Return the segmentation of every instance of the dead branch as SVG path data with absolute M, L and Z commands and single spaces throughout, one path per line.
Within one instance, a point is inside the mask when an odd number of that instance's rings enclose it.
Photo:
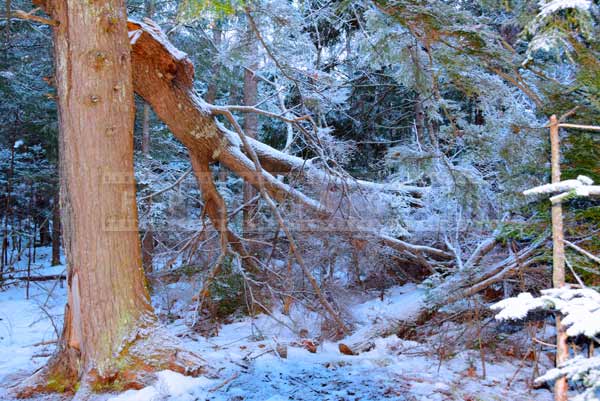
M 285 234 L 288 240 L 291 251 L 294 255 L 303 272 L 308 279 L 320 302 L 344 333 L 349 333 L 348 329 L 339 315 L 333 308 L 322 292 L 318 283 L 304 262 L 302 255 L 298 250 L 295 240 L 288 227 L 285 223 L 277 207 L 267 192 L 265 188 L 261 173 L 263 171 L 259 159 L 247 140 L 247 137 L 233 116 L 230 111 L 217 108 L 212 108 L 213 112 L 223 114 L 229 121 L 235 129 L 245 149 L 249 154 L 254 163 L 258 179 L 258 188 L 261 195 L 272 211 L 278 223 L 280 228 Z
M 271 198 L 279 202 L 291 201 L 322 218 L 332 216 L 331 212 L 317 201 L 277 179 L 268 170 L 276 174 L 306 171 L 306 176 L 310 181 L 319 183 L 328 182 L 341 186 L 352 185 L 353 180 L 343 179 L 315 168 L 306 169 L 306 161 L 286 154 L 236 132 L 232 132 L 214 120 L 212 112 L 229 113 L 228 109 L 211 107 L 193 92 L 193 67 L 185 54 L 173 47 L 159 27 L 148 21 L 144 23 L 129 21 L 130 33 L 135 32 L 132 48 L 132 58 L 135 91 L 149 103 L 157 114 L 169 127 L 175 136 L 190 150 L 207 158 L 209 162 L 218 161 L 258 189 L 260 181 Z M 354 181 L 356 186 L 381 190 L 390 186 L 362 181 Z M 386 245 L 398 248 L 407 248 L 406 244 L 388 237 L 382 240 Z M 422 193 L 423 189 L 416 187 L 404 187 L 400 185 L 393 189 L 410 193 Z M 434 254 L 446 259 L 448 253 L 430 248 L 423 248 L 418 251 Z M 257 156 L 261 169 L 257 170 L 254 162 L 248 157 L 253 153 Z
M 8 16 L 5 16 L 5 18 L 13 18 L 23 20 L 28 20 L 32 21 L 46 25 L 54 26 L 58 26 L 59 22 L 53 19 L 45 18 L 40 16 L 34 15 L 41 8 L 36 8 L 28 12 L 20 10 L 15 10 L 11 12 Z
M 563 240 L 563 241 L 567 246 L 571 248 L 599 264 L 600 264 L 600 258 L 594 255 L 582 248 L 567 240 Z
M 493 250 L 497 243 L 496 235 L 491 237 L 484 240 L 480 242 L 466 262 L 465 264 L 466 268 L 476 266 L 487 254 Z
M 143 197 L 138 200 L 140 201 L 144 201 L 158 196 L 168 191 L 177 186 L 192 172 L 192 168 L 190 168 L 185 172 L 174 182 L 170 185 L 152 194 Z
M 66 280 L 66 276 L 61 274 L 56 274 L 54 275 L 30 276 L 31 277 L 15 277 L 12 279 L 23 281 L 40 282 L 58 280 Z

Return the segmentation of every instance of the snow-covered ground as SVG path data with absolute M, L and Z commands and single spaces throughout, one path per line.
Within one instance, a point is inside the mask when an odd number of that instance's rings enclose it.
M 6 397 L 2 392 L 3 384 L 17 380 L 28 375 L 36 368 L 45 363 L 48 357 L 54 350 L 57 333 L 62 329 L 62 319 L 66 295 L 66 288 L 63 282 L 54 281 L 30 282 L 29 299 L 26 299 L 26 285 L 12 285 L 4 289 L 0 289 L 0 400 Z M 37 262 L 31 266 L 32 275 L 43 275 L 60 274 L 64 272 L 64 266 L 48 267 L 50 258 L 50 248 L 38 248 Z M 25 269 L 26 265 L 24 261 L 15 267 L 18 272 L 12 275 L 13 277 L 26 275 Z
M 192 378 L 168 371 L 159 372 L 156 384 L 137 391 L 132 390 L 119 394 L 97 395 L 99 401 L 156 401 L 160 400 L 185 401 L 289 401 L 420 400 L 552 400 L 552 395 L 546 390 L 528 390 L 525 380 L 531 378 L 531 368 L 519 360 L 495 361 L 490 357 L 486 364 L 486 379 L 481 378 L 480 354 L 475 351 L 462 351 L 441 362 L 431 354 L 431 344 L 403 340 L 395 336 L 374 339 L 375 348 L 356 356 L 343 355 L 338 350 L 338 343 L 328 342 L 317 345 L 317 353 L 311 353 L 301 345 L 301 339 L 269 316 L 262 315 L 253 319 L 247 318 L 221 327 L 216 337 L 205 338 L 189 331 L 181 319 L 167 326 L 188 348 L 205 358 L 210 373 L 203 377 Z M 0 400 L 12 400 L 9 385 L 17 383 L 45 363 L 54 346 L 47 343 L 55 340 L 61 325 L 61 316 L 66 296 L 65 289 L 54 280 L 31 285 L 29 299 L 25 299 L 25 288 L 19 284 L 0 291 Z M 351 308 L 357 327 L 355 334 L 341 341 L 349 345 L 375 330 L 384 322 L 404 319 L 417 312 L 424 296 L 423 291 L 412 285 L 389 289 L 383 300 L 374 298 Z M 310 316 L 287 321 L 290 325 L 305 324 L 310 337 L 318 327 Z M 282 358 L 275 351 L 277 344 L 287 346 L 287 358 Z M 43 274 L 60 274 L 61 267 L 42 270 Z M 57 400 L 67 398 L 58 395 L 37 398 Z M 279 319 L 290 319 L 283 316 L 275 316 Z

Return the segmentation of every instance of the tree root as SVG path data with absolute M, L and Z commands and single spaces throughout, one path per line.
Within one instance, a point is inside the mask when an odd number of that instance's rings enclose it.
M 185 375 L 194 376 L 207 373 L 205 361 L 197 355 L 185 349 L 177 338 L 173 337 L 165 328 L 157 325 L 152 326 L 138 331 L 132 340 L 125 344 L 117 357 L 116 368 L 109 372 L 100 372 L 93 367 L 84 372 L 80 372 L 81 359 L 78 351 L 73 348 L 60 345 L 58 351 L 46 365 L 22 383 L 18 384 L 11 389 L 13 394 L 18 398 L 29 398 L 42 393 L 59 393 L 76 394 L 81 388 L 96 393 L 119 391 L 124 391 L 130 389 L 140 389 L 151 384 L 156 379 L 154 373 L 163 370 L 171 370 Z

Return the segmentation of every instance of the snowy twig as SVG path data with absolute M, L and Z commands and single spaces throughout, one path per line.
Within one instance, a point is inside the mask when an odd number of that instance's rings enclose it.
M 152 194 L 143 197 L 138 200 L 140 201 L 144 201 L 148 199 L 151 199 L 175 187 L 181 183 L 192 171 L 193 170 L 191 167 L 183 174 L 172 184 Z

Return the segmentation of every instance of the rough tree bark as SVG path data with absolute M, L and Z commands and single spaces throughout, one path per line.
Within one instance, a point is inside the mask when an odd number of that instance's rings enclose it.
M 68 264 L 68 297 L 62 334 L 57 352 L 46 367 L 20 387 L 20 396 L 27 396 L 36 391 L 89 389 L 98 390 L 116 388 L 139 387 L 149 376 L 147 372 L 160 368 L 170 368 L 182 371 L 194 370 L 201 363 L 198 358 L 177 353 L 176 344 L 164 341 L 149 301 L 141 261 L 133 168 L 133 124 L 134 110 L 129 44 L 124 0 L 99 0 L 92 3 L 72 0 L 57 0 L 41 4 L 58 24 L 54 29 L 55 72 L 58 94 L 60 134 L 59 143 L 63 237 Z

